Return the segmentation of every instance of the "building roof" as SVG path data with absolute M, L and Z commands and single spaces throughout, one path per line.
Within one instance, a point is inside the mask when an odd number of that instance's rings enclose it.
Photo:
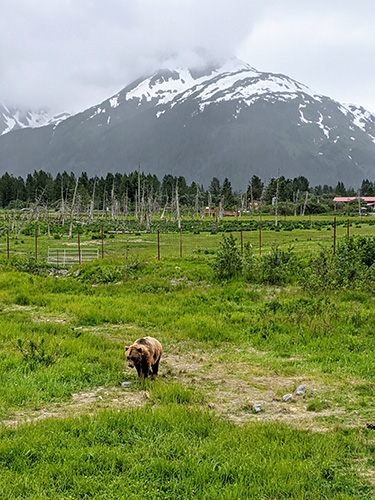
M 348 202 L 359 199 L 357 198 L 359 197 L 336 197 L 332 200 L 335 202 Z M 360 196 L 360 199 L 368 203 L 374 203 L 375 201 L 375 196 Z

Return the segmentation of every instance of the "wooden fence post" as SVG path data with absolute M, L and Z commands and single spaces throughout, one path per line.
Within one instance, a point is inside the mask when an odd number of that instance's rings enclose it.
M 77 234 L 78 240 L 78 252 L 79 264 L 81 264 L 81 252 L 80 239 L 80 235 L 78 230 Z
M 104 238 L 103 225 L 101 225 L 101 247 L 102 259 L 104 259 Z
M 334 227 L 333 246 L 333 255 L 335 255 L 336 249 L 336 217 L 334 217 L 334 225 L 333 223 Z

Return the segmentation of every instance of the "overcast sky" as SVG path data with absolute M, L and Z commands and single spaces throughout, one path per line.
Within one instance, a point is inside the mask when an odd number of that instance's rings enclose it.
M 32 108 L 49 107 L 56 111 L 79 111 L 105 100 L 142 74 L 146 74 L 166 65 L 169 59 L 177 60 L 181 65 L 198 66 L 210 60 L 221 60 L 236 56 L 262 71 L 283 73 L 338 101 L 359 104 L 375 113 L 375 0 L 313 0 L 167 0 L 0 0 L 0 103 Z

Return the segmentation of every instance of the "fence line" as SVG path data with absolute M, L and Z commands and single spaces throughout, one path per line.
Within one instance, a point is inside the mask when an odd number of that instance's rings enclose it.
M 77 246 L 69 248 L 52 248 L 48 247 L 47 263 L 57 265 L 71 265 L 98 259 L 104 257 L 104 231 L 102 225 L 99 233 L 101 241 L 96 248 L 86 248 L 81 246 L 80 232 L 77 233 Z M 258 238 L 255 235 L 255 240 L 258 239 L 259 256 L 261 257 L 264 243 L 263 237 L 264 226 L 260 220 L 257 225 Z M 336 251 L 337 241 L 337 221 L 335 216 L 329 227 L 333 227 L 333 255 Z M 156 231 L 157 259 L 160 260 L 161 256 L 161 252 L 160 241 L 161 237 L 159 229 Z M 183 256 L 183 233 L 182 228 L 179 228 L 179 249 L 180 257 Z M 9 228 L 6 232 L 6 251 L 8 260 L 10 256 L 10 247 Z M 234 231 L 239 233 L 241 253 L 244 247 L 244 240 L 243 229 L 238 229 Z M 35 259 L 38 260 L 38 229 L 35 229 Z M 346 219 L 346 238 L 350 238 L 350 220 Z M 126 232 L 126 234 L 136 234 L 139 232 Z M 113 230 L 108 233 L 115 233 Z M 119 234 L 124 232 L 117 231 Z

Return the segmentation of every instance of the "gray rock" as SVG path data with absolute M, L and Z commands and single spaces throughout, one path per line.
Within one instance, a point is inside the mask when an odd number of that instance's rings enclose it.
M 292 400 L 293 395 L 291 394 L 287 394 L 285 395 L 284 395 L 282 399 L 283 399 L 284 402 L 290 403 Z
M 121 386 L 125 388 L 129 388 L 131 386 L 131 382 L 123 382 L 122 381 Z
M 304 385 L 300 385 L 296 390 L 295 394 L 299 396 L 304 394 L 306 391 L 306 387 Z
M 254 413 L 258 413 L 261 412 L 262 409 L 261 404 L 254 404 L 252 408 L 252 410 Z

